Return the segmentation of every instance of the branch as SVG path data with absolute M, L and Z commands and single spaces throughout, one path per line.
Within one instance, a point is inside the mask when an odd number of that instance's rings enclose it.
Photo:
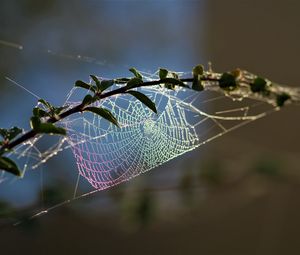
M 241 93 L 245 93 L 245 88 L 248 90 L 247 95 L 254 98 L 261 97 L 259 98 L 268 102 L 272 99 L 277 107 L 282 107 L 286 101 L 300 101 L 299 96 L 299 91 L 293 94 L 290 90 L 277 86 L 269 80 L 261 78 L 248 72 L 237 69 L 231 72 L 221 73 L 216 73 L 211 70 L 204 71 L 202 65 L 194 67 L 192 73 L 193 77 L 189 78 L 180 78 L 175 72 L 171 72 L 165 69 L 159 69 L 159 79 L 150 81 L 143 81 L 142 75 L 135 69 L 131 67 L 130 71 L 134 74 L 134 78 L 120 78 L 112 80 L 99 80 L 96 76 L 90 75 L 95 84 L 88 84 L 81 81 L 76 81 L 75 86 L 86 89 L 94 93 L 94 95 L 87 95 L 82 102 L 70 109 L 65 110 L 65 107 L 55 107 L 43 99 L 39 100 L 48 110 L 48 111 L 36 107 L 33 111 L 34 116 L 31 119 L 31 125 L 32 129 L 15 139 L 18 134 L 12 136 L 13 129 L 8 130 L 0 129 L 0 135 L 5 139 L 1 142 L 0 155 L 0 169 L 19 175 L 15 164 L 11 164 L 11 160 L 4 157 L 2 155 L 12 150 L 17 146 L 35 137 L 39 134 L 58 134 L 63 135 L 67 132 L 62 128 L 52 125 L 73 114 L 86 111 L 90 111 L 110 121 L 114 124 L 118 125 L 116 119 L 107 109 L 90 107 L 94 103 L 103 99 L 120 94 L 128 93 L 135 97 L 156 113 L 155 104 L 145 95 L 130 90 L 141 87 L 146 87 L 158 85 L 163 85 L 169 89 L 174 89 L 178 86 L 183 87 L 197 91 L 208 90 L 221 91 L 226 94 L 234 96 L 241 96 Z M 114 84 L 120 84 L 125 86 L 106 92 L 102 92 Z M 4 164 L 1 160 L 5 160 Z
M 102 99 L 110 97 L 116 95 L 125 93 L 130 89 L 141 87 L 153 86 L 157 85 L 164 84 L 170 80 L 167 79 L 158 79 L 160 80 L 156 80 L 142 83 L 141 85 L 137 85 L 130 88 L 126 86 L 107 92 L 103 94 L 98 95 L 99 99 L 96 101 L 100 101 Z M 0 150 L 0 156 L 4 152 L 12 150 L 12 149 L 21 144 L 35 137 L 38 133 L 32 129 L 30 130 L 21 136 L 17 139 L 9 143 L 3 145 Z M 90 102 L 92 103 L 86 104 L 81 103 L 66 111 L 60 114 L 55 118 L 53 117 L 48 119 L 46 123 L 51 123 L 53 124 L 71 115 L 76 113 L 83 112 L 85 107 L 95 102 Z M 178 79 L 179 81 L 184 82 L 192 82 L 194 78 L 187 78 L 183 79 Z M 218 79 L 214 79 L 210 78 L 207 77 L 202 80 L 209 81 L 218 81 Z M 127 82 L 121 80 L 120 80 L 115 83 L 122 84 L 126 84 Z

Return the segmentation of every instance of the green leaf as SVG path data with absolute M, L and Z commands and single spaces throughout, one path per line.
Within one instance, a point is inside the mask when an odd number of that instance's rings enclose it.
M 99 81 L 99 79 L 94 75 L 90 75 L 91 79 L 92 78 L 96 85 L 99 90 L 101 87 L 101 81 Z
M 50 103 L 43 99 L 39 99 L 38 102 L 42 103 L 46 108 L 51 109 L 52 107 L 52 105 Z
M 142 93 L 141 93 L 137 91 L 127 91 L 127 93 L 128 93 L 135 97 L 136 98 L 148 107 L 154 112 L 157 113 L 157 110 L 154 102 L 152 102 L 152 100 L 148 97 Z
M 88 111 L 96 114 L 100 116 L 109 121 L 118 127 L 119 127 L 118 121 L 117 120 L 110 111 L 104 108 L 92 107 L 87 107 L 84 110 L 84 111 Z
M 237 85 L 235 76 L 229 73 L 223 73 L 220 79 L 219 84 L 220 88 L 230 91 L 234 90 L 235 88 L 236 90 Z
M 66 135 L 66 130 L 64 128 L 58 127 L 51 123 L 40 123 L 40 124 L 37 129 L 38 133 L 41 133 L 53 135 Z
M 203 91 L 204 89 L 203 84 L 202 86 L 201 79 L 197 76 L 199 75 L 195 76 L 194 77 L 192 84 L 192 89 L 198 91 Z
M 136 70 L 135 68 L 130 68 L 129 71 L 133 73 L 135 76 L 137 78 L 142 80 L 143 77 L 142 77 L 141 73 Z
M 126 83 L 131 79 L 129 78 L 124 77 L 122 78 L 118 78 L 113 81 L 118 84 L 121 83 Z
M 94 86 L 90 84 L 88 84 L 80 80 L 77 80 L 75 83 L 75 87 L 78 87 L 86 89 L 91 91 L 95 93 L 97 92 L 97 87 Z
M 115 81 L 113 80 L 102 80 L 101 83 L 100 88 L 101 92 L 105 90 L 113 85 Z
M 10 159 L 6 157 L 0 157 L 0 169 L 4 170 L 12 174 L 19 176 L 21 176 L 21 172 L 15 162 Z
M 161 80 L 167 78 L 168 72 L 168 70 L 163 68 L 160 68 L 159 71 L 159 77 Z
M 38 131 L 39 126 L 41 123 L 41 121 L 39 117 L 35 116 L 34 116 L 32 117 L 31 117 L 30 121 L 30 125 L 33 130 Z
M 135 77 L 133 78 L 128 81 L 126 86 L 129 88 L 133 88 L 139 86 L 143 84 L 143 81 L 139 78 Z
M 285 102 L 291 98 L 291 96 L 290 95 L 286 93 L 282 93 L 282 94 L 277 95 L 276 100 L 277 106 L 282 107 L 284 106 Z
M 51 123 L 42 123 L 39 117 L 35 116 L 33 116 L 32 118 L 31 116 L 30 123 L 31 127 L 35 132 L 40 133 L 48 134 L 53 135 L 66 135 L 66 131 L 64 128 L 58 127 Z
M 39 99 L 38 102 L 42 103 L 46 108 L 50 109 L 54 108 L 53 107 L 50 103 L 43 99 Z
M 91 95 L 89 94 L 85 96 L 82 102 L 82 104 L 87 105 L 88 105 L 94 102 L 94 97 Z
M 92 75 L 90 75 L 91 77 L 94 81 L 99 91 L 101 91 L 101 92 L 112 86 L 114 84 L 114 80 L 104 80 L 100 81 L 96 76 Z
M 34 107 L 33 110 L 33 116 L 35 116 L 40 118 L 41 117 L 45 117 L 50 115 L 45 111 L 42 109 L 38 107 Z
M 203 75 L 204 69 L 203 65 L 198 65 L 194 67 L 192 71 L 193 75 L 194 76 Z
M 255 93 L 256 92 L 262 92 L 266 90 L 266 86 L 267 82 L 265 81 L 266 80 L 260 77 L 257 77 L 251 85 L 250 83 L 251 89 L 251 91 Z
M 197 91 L 201 91 L 205 89 L 204 88 L 201 82 L 201 76 L 202 76 L 204 71 L 204 67 L 202 65 L 198 65 L 194 67 L 192 71 L 193 75 L 192 89 Z

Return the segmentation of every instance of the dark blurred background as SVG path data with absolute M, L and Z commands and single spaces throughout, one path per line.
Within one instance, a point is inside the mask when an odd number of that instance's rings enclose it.
M 147 173 L 107 191 L 103 191 L 60 207 L 35 220 L 27 221 L 15 228 L 10 224 L 20 218 L 27 218 L 35 212 L 72 197 L 76 181 L 76 165 L 69 150 L 51 160 L 40 169 L 29 172 L 25 179 L 0 183 L 0 223 L 4 223 L 0 231 L 0 244 L 1 254 L 84 254 L 101 253 L 114 254 L 118 252 L 131 254 L 300 254 L 300 203 L 299 148 L 300 134 L 299 107 L 289 106 L 283 110 L 235 131 Z M 28 121 L 36 99 L 7 80 L 5 76 L 10 77 L 38 95 L 58 105 L 63 103 L 75 80 L 86 79 L 90 73 L 110 77 L 126 75 L 128 67 L 133 66 L 140 70 L 154 72 L 159 66 L 180 71 L 188 71 L 196 64 L 211 61 L 215 70 L 224 71 L 239 67 L 291 86 L 299 86 L 298 58 L 300 51 L 300 36 L 298 31 L 300 24 L 299 1 L 240 0 L 158 1 L 74 1 L 0 0 L 0 80 L 0 127 L 15 125 L 29 128 Z M 7 41 L 22 45 L 22 51 Z M 80 192 L 87 192 L 84 184 Z

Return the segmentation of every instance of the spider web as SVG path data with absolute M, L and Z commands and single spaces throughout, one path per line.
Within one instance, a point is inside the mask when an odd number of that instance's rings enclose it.
M 100 190 L 106 189 L 137 176 L 198 147 L 248 123 L 261 118 L 272 112 L 280 110 L 276 105 L 274 98 L 268 98 L 250 94 L 242 86 L 232 94 L 225 93 L 215 82 L 205 82 L 205 91 L 198 92 L 183 88 L 178 88 L 171 90 L 161 86 L 156 86 L 139 88 L 140 92 L 146 94 L 156 105 L 158 113 L 153 112 L 138 100 L 127 94 L 110 97 L 95 103 L 94 106 L 107 108 L 117 117 L 120 127 L 115 126 L 97 115 L 90 113 L 71 115 L 59 123 L 68 130 L 67 137 L 62 138 L 44 152 L 40 151 L 38 143 L 42 136 L 37 137 L 21 145 L 14 151 L 14 155 L 19 161 L 23 159 L 23 177 L 27 170 L 36 168 L 65 149 L 71 148 L 76 162 L 79 174 L 87 180 L 95 189 Z M 80 102 L 73 100 L 80 97 L 80 89 L 73 88 L 68 95 L 65 104 L 69 109 Z M 300 91 L 290 88 L 277 86 L 273 89 L 291 94 L 298 98 Z M 158 78 L 156 73 L 152 74 L 143 73 L 144 79 L 150 81 Z M 178 73 L 182 78 L 189 73 Z M 3 171 L 0 176 L 2 182 L 5 176 Z
M 138 88 L 140 92 L 144 93 L 155 102 L 158 114 L 154 113 L 139 101 L 127 94 L 111 97 L 95 103 L 94 106 L 107 108 L 117 117 L 120 127 L 118 128 L 98 116 L 91 113 L 78 114 L 72 115 L 65 119 L 61 120 L 59 124 L 67 129 L 68 136 L 59 138 L 46 149 L 41 149 L 40 143 L 45 137 L 39 136 L 18 146 L 9 156 L 18 160 L 18 164 L 23 167 L 23 177 L 27 176 L 27 171 L 38 168 L 60 152 L 70 148 L 73 153 L 78 171 L 78 177 L 73 197 L 38 212 L 29 218 L 29 220 L 40 216 L 71 201 L 85 197 L 101 190 L 107 189 L 137 176 L 179 156 L 226 134 L 249 123 L 257 120 L 281 109 L 276 106 L 276 99 L 272 97 L 263 97 L 258 94 L 249 93 L 249 86 L 241 84 L 240 88 L 229 94 L 220 88 L 216 82 L 206 82 L 204 91 L 198 92 L 178 87 L 174 91 L 158 86 Z M 84 95 L 80 89 L 73 88 L 67 96 L 65 106 L 71 108 L 79 103 Z M 298 89 L 276 85 L 271 89 L 278 93 L 287 93 L 292 96 L 295 102 L 300 102 Z M 80 175 L 86 183 L 91 185 L 92 191 L 77 195 Z M 158 78 L 157 73 L 148 73 L 142 72 L 144 80 L 150 81 Z M 4 172 L 0 172 L 0 183 L 9 180 L 17 180 Z M 189 72 L 178 73 L 182 78 L 192 76 Z M 252 79 L 253 75 L 247 74 Z M 18 225 L 21 221 L 13 225 Z
M 68 131 L 67 141 L 71 148 L 75 158 L 79 173 L 83 177 L 96 189 L 101 190 L 106 189 L 137 176 L 202 145 L 252 121 L 259 119 L 274 111 L 279 110 L 271 99 L 267 100 L 267 105 L 262 102 L 247 101 L 245 91 L 235 92 L 234 97 L 214 97 L 213 100 L 224 100 L 218 104 L 221 108 L 210 113 L 205 104 L 212 100 L 203 100 L 209 95 L 201 95 L 201 93 L 180 88 L 174 91 L 158 86 L 139 89 L 155 102 L 158 110 L 157 115 L 138 100 L 128 95 L 120 95 L 97 102 L 94 106 L 107 108 L 116 116 L 120 124 L 119 128 L 94 114 L 85 114 L 81 116 L 72 116 L 65 120 L 64 124 Z M 204 86 L 213 94 L 222 91 L 213 83 L 208 83 Z M 156 75 L 143 74 L 147 80 L 156 79 Z M 226 104 L 234 104 L 238 108 L 231 108 L 223 110 Z M 71 106 L 75 104 L 69 100 L 65 103 Z M 262 100 L 259 96 L 256 100 Z

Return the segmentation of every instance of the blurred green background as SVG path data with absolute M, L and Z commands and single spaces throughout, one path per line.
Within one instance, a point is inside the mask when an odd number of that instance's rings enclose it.
M 100 253 L 115 254 L 298 254 L 300 250 L 299 236 L 300 232 L 299 169 L 300 114 L 299 107 L 289 106 L 281 111 L 235 131 L 143 175 L 109 190 L 100 192 L 58 208 L 38 219 L 29 221 L 17 227 L 12 227 L 10 223 L 22 217 L 27 218 L 41 209 L 71 198 L 76 181 L 76 168 L 71 152 L 67 151 L 52 159 L 41 169 L 31 172 L 21 181 L 0 183 L 0 223 L 4 225 L 0 230 L 0 254 L 96 254 Z M 298 71 L 298 58 L 300 51 L 300 35 L 297 31 L 300 25 L 299 1 L 240 0 L 158 1 L 74 1 L 0 0 L 0 40 L 18 43 L 23 46 L 23 51 L 0 43 L 1 62 L 0 67 L 0 127 L 19 125 L 28 128 L 28 119 L 37 100 L 7 81 L 4 76 L 11 77 L 40 96 L 56 104 L 61 104 L 76 79 L 86 79 L 90 73 L 111 77 L 127 74 L 128 67 L 134 66 L 140 70 L 154 72 L 159 66 L 186 72 L 196 64 L 212 61 L 214 70 L 224 71 L 239 67 L 284 84 L 299 86 Z M 79 192 L 86 192 L 88 188 L 83 182 Z

